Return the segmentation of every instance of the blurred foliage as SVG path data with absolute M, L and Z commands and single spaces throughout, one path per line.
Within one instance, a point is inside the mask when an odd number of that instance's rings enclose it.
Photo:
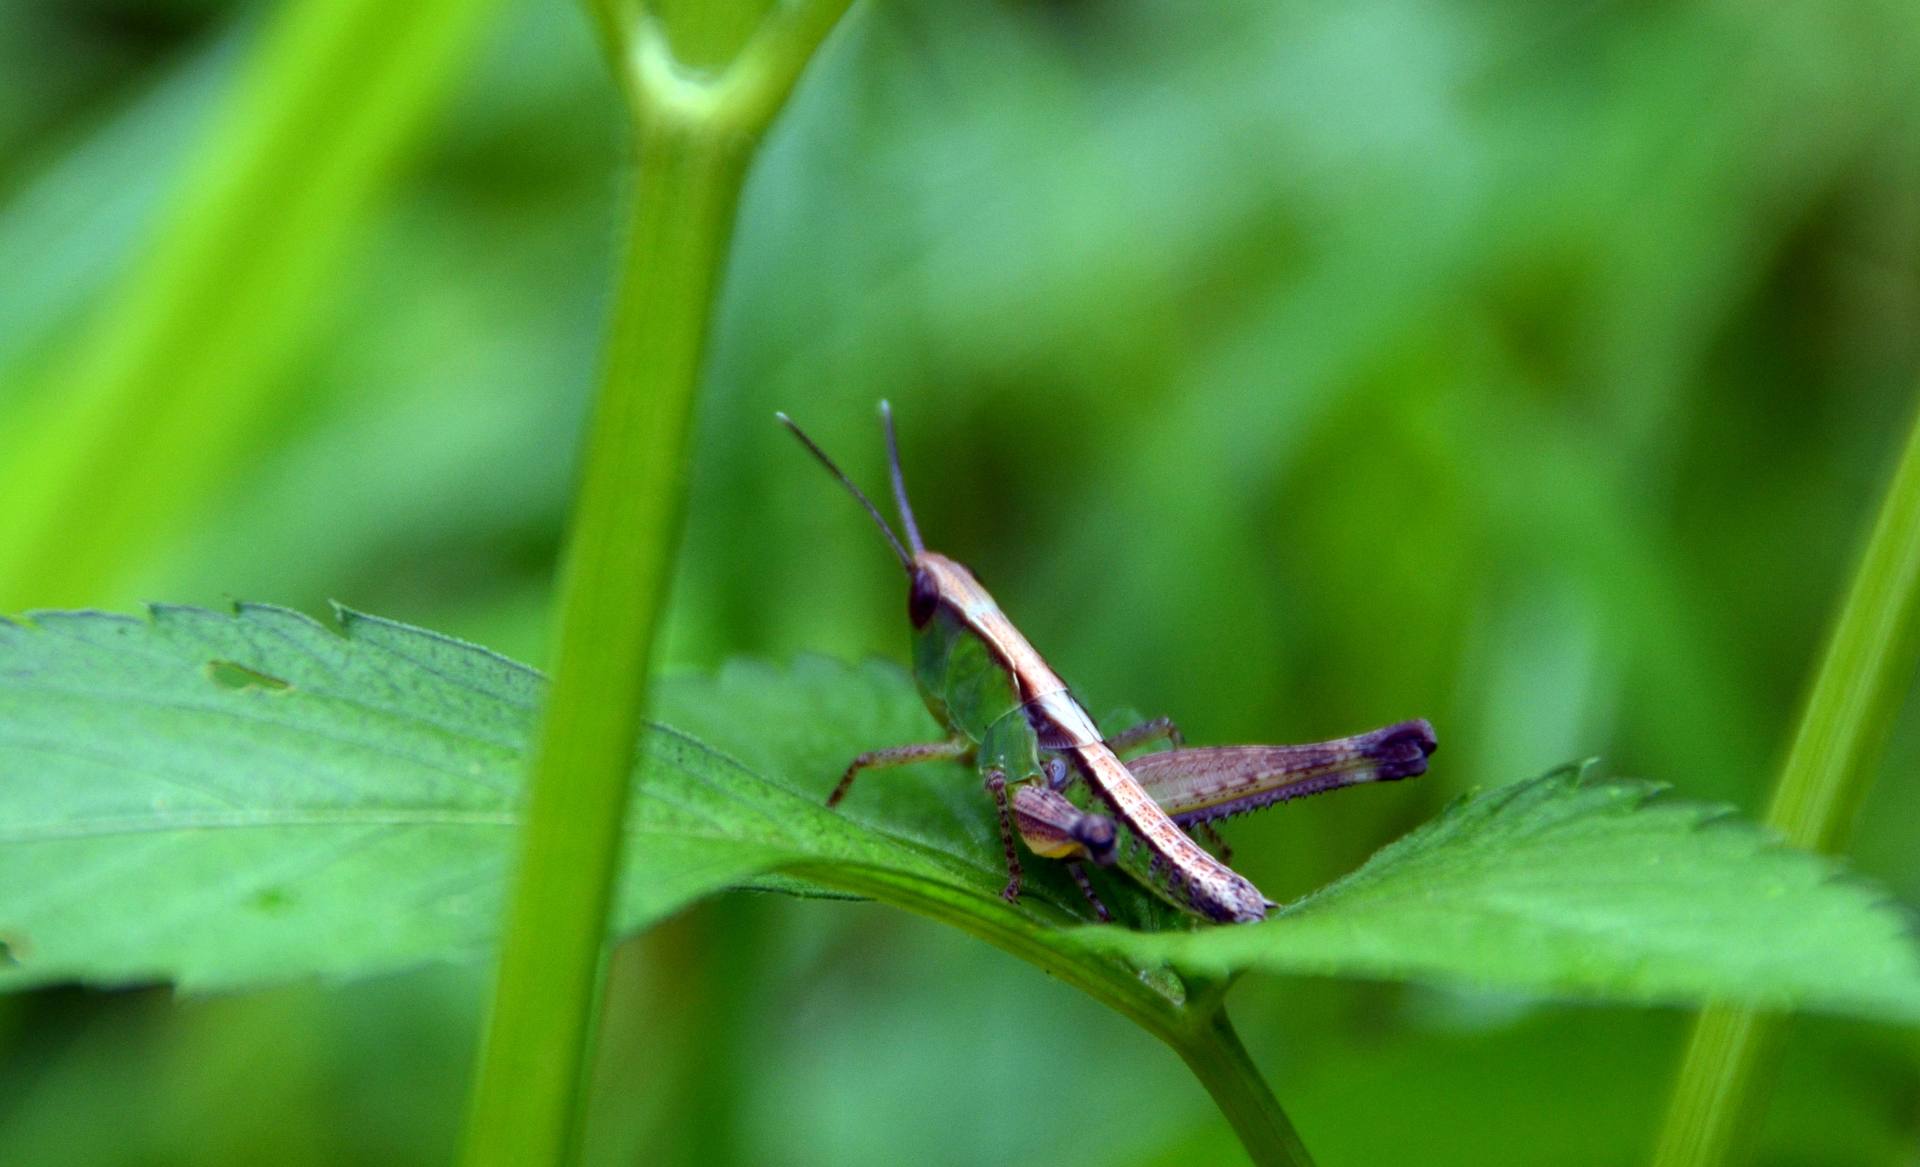
M 770 421 L 784 407 L 870 484 L 881 475 L 872 401 L 890 395 L 928 539 L 975 567 L 1033 639 L 1096 704 L 1174 715 L 1195 742 L 1316 739 L 1422 714 L 1444 743 L 1429 777 L 1235 823 L 1236 854 L 1263 889 L 1290 898 L 1329 880 L 1457 794 L 1590 754 L 1698 797 L 1761 805 L 1824 627 L 1912 410 L 1920 348 L 1920 29 L 1905 2 L 1537 6 L 1502 3 L 1273 6 L 893 0 L 857 5 L 808 77 L 750 179 L 701 415 L 670 657 L 697 668 L 740 654 L 904 655 L 903 599 L 890 557 Z M 539 660 L 563 508 L 612 273 L 623 148 L 615 99 L 579 11 L 556 3 L 510 5 L 387 184 L 336 277 L 313 289 L 299 346 L 261 376 L 284 380 L 205 502 L 107 594 L 34 594 L 36 606 L 269 599 L 321 612 L 328 597 Z M 992 950 L 881 909 L 744 899 L 704 905 L 620 954 L 590 1141 L 607 1162 L 1185 1161 L 1231 1148 L 1224 1125 L 1175 1060 L 1130 1027 Z M 480 1008 L 478 975 L 421 972 L 352 987 L 201 1001 L 55 990 L 0 1004 L 0 1160 L 10 1163 L 435 1162 L 452 1153 Z M 0 409 L 30 409 L 123 275 L 259 36 L 258 12 L 217 0 L 5 1 L 0 53 Z M 1254 979 L 1235 993 L 1242 1034 L 1324 1162 L 1623 1162 L 1647 1148 L 1681 1033 L 1678 1016 L 1543 1007 L 1398 989 Z M 1763 1162 L 1888 1163 L 1911 1153 L 1920 1121 L 1920 1049 L 1911 1032 L 1815 1020 L 1799 1024 L 1760 1149 Z M 1908 711 L 1856 833 L 1857 866 L 1919 900 L 1920 722 Z

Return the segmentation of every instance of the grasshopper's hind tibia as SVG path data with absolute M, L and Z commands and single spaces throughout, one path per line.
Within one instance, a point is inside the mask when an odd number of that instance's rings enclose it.
M 857 756 L 850 764 L 826 801 L 827 807 L 834 807 L 846 796 L 856 776 L 864 770 L 898 766 L 936 759 L 965 759 L 974 751 L 973 744 L 963 739 L 907 745 L 865 752 Z

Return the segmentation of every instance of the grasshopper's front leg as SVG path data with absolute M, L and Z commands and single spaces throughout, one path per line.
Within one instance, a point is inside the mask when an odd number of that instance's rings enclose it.
M 1080 861 L 1067 859 L 1065 866 L 1096 914 L 1098 920 L 1102 923 L 1112 923 L 1112 915 L 1097 894 Z
M 857 775 L 863 770 L 890 767 L 937 759 L 965 759 L 974 751 L 974 744 L 964 738 L 955 738 L 940 742 L 913 744 L 865 752 L 857 756 L 850 764 L 826 801 L 828 807 L 835 807 L 845 797 Z

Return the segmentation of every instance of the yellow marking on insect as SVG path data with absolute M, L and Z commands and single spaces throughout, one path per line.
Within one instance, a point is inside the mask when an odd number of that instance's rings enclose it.
M 1020 786 L 1014 793 L 1013 808 L 1022 838 L 1030 850 L 1043 857 L 1057 859 L 1085 858 L 1089 855 L 1088 846 L 1073 832 L 1090 817 L 1059 793 L 1043 785 L 1028 783 Z M 1109 842 L 1112 825 L 1108 824 Z

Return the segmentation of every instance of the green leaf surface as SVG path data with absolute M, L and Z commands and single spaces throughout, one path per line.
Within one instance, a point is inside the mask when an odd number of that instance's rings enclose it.
M 996 827 L 976 781 L 954 766 L 920 767 L 866 776 L 838 814 L 819 804 L 852 752 L 929 737 L 930 721 L 898 668 L 803 659 L 783 669 L 752 662 L 665 683 L 641 755 L 650 772 L 633 803 L 617 919 L 629 931 L 725 887 L 877 896 L 957 924 L 1083 983 L 1162 965 L 1207 978 L 1253 969 L 1492 985 L 1562 996 L 1648 1001 L 1716 998 L 1920 1019 L 1920 961 L 1906 912 L 1870 885 L 1714 809 L 1663 797 L 1647 783 L 1583 779 L 1571 769 L 1466 798 L 1336 883 L 1255 927 L 1187 927 L 1105 882 L 1123 916 L 1176 925 L 1160 932 L 1085 925 L 1079 895 L 1052 864 L 1030 859 L 1029 895 L 1007 906 Z M 199 990 L 310 976 L 337 978 L 478 955 L 493 940 L 515 831 L 527 739 L 544 685 L 535 672 L 467 643 L 345 611 L 337 630 L 283 609 L 245 605 L 232 614 L 163 606 L 144 619 L 93 613 L 39 613 L 0 628 L 0 933 L 9 955 L 0 986 L 165 979 Z
M 1721 808 L 1669 798 L 1657 783 L 1586 778 L 1571 765 L 1536 779 L 1463 798 L 1437 818 L 1381 850 L 1360 869 L 1257 926 L 1176 934 L 1089 930 L 1076 935 L 1092 947 L 1143 960 L 1161 958 L 1193 972 L 1228 974 L 1251 968 L 1418 980 L 1442 980 L 1636 1000 L 1683 1002 L 1728 995 L 1762 1006 L 1806 1006 L 1920 1020 L 1920 955 L 1910 914 L 1866 881 L 1842 874 L 1825 858 L 1797 850 Z
M 347 611 L 337 632 L 290 610 L 247 605 L 231 615 L 184 607 L 155 607 L 149 620 L 97 613 L 33 613 L 24 624 L 0 624 L 0 937 L 8 955 L 0 986 L 73 979 L 111 983 L 163 978 L 197 990 L 303 976 L 342 977 L 479 954 L 493 939 L 518 816 L 525 754 L 543 682 L 536 672 L 466 643 Z M 789 863 L 867 864 L 986 898 L 998 887 L 987 867 L 906 838 L 864 828 L 682 732 L 653 726 L 642 744 L 652 777 L 630 813 L 630 867 L 622 880 L 620 926 L 638 929 L 701 896 Z M 754 667 L 664 688 L 669 709 L 732 701 L 737 711 L 784 717 L 792 763 L 808 767 L 912 702 L 896 671 L 876 666 L 855 671 L 813 660 L 780 674 Z M 792 734 L 791 724 L 817 716 L 839 717 L 841 729 Z M 769 684 L 792 698 L 776 714 Z

